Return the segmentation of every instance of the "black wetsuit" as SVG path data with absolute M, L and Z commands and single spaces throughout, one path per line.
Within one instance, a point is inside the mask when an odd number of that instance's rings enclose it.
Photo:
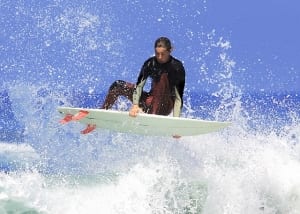
M 151 114 L 166 115 L 170 114 L 173 109 L 173 116 L 179 116 L 180 114 L 183 103 L 183 95 L 185 83 L 185 70 L 182 63 L 171 55 L 168 62 L 162 64 L 157 61 L 155 56 L 146 60 L 141 70 L 136 85 L 121 80 L 115 81 L 111 86 L 108 94 L 102 107 L 106 109 L 111 108 L 118 96 L 125 96 L 135 104 L 139 105 L 143 110 L 145 112 Z M 142 91 L 148 77 L 152 79 L 151 88 L 149 92 Z
M 141 104 L 142 90 L 148 77 L 152 79 L 151 89 L 148 94 L 150 96 L 159 97 L 151 103 L 146 103 L 146 106 L 141 106 L 147 109 L 146 112 L 157 114 L 167 115 L 171 112 L 174 106 L 174 116 L 179 116 L 183 103 L 183 95 L 185 83 L 185 70 L 182 63 L 171 55 L 168 62 L 162 64 L 157 61 L 156 57 L 152 57 L 145 61 L 138 78 L 133 96 L 133 104 Z M 172 103 L 167 103 L 170 101 Z M 176 106 L 173 105 L 176 103 Z

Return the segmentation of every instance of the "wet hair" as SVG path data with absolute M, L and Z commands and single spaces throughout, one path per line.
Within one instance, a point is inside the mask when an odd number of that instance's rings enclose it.
M 161 47 L 166 48 L 167 51 L 171 51 L 172 49 L 171 41 L 166 37 L 160 37 L 155 41 L 154 48 Z

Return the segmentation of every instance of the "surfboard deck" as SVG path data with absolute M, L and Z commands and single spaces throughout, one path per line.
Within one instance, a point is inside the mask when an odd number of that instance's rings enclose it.
M 65 116 L 67 122 L 73 121 L 72 116 L 78 114 L 80 111 L 80 116 L 76 118 L 76 121 L 85 124 L 89 124 L 96 125 L 97 128 L 110 130 L 118 132 L 127 133 L 155 136 L 191 136 L 205 134 L 218 131 L 229 126 L 232 123 L 226 122 L 210 121 L 186 118 L 182 118 L 139 113 L 137 117 L 130 117 L 128 112 L 122 111 L 98 109 L 75 108 L 69 107 L 59 107 L 58 111 Z

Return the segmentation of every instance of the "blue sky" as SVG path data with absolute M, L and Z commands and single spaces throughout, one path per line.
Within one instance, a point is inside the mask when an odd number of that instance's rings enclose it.
M 300 91 L 300 63 L 299 59 L 300 51 L 300 30 L 298 22 L 300 19 L 300 2 L 296 0 L 287 1 L 275 0 L 269 0 L 261 1 L 257 0 L 247 1 L 230 0 L 228 1 L 208 1 L 207 20 L 210 25 L 227 35 L 232 45 L 232 54 L 235 56 L 237 63 L 246 69 L 245 76 L 241 75 L 238 80 L 241 84 L 248 85 L 249 91 L 252 84 L 256 89 L 261 90 L 273 91 L 278 89 L 282 91 L 286 90 L 296 91 Z
M 119 1 L 99 0 L 87 1 L 75 0 L 69 1 L 51 0 L 45 1 L 31 0 L 26 4 L 22 1 L 16 1 L 2 0 L 0 14 L 0 68 L 5 77 L 1 81 L 17 80 L 66 86 L 76 88 L 82 87 L 87 90 L 106 91 L 111 82 L 118 79 L 134 82 L 145 59 L 153 54 L 153 41 L 160 36 L 168 36 L 173 41 L 175 48 L 173 55 L 184 61 L 187 72 L 187 86 L 189 90 L 202 91 L 212 93 L 228 81 L 244 92 L 298 92 L 300 88 L 300 63 L 299 59 L 300 51 L 300 30 L 296 23 L 300 18 L 300 3 L 296 0 L 283 1 L 277 0 L 253 0 L 249 1 L 229 0 L 225 1 L 171 0 L 149 0 Z M 234 67 L 227 68 L 229 62 L 234 62 Z M 222 80 L 221 76 L 228 76 Z M 222 61 L 222 56 L 227 58 Z

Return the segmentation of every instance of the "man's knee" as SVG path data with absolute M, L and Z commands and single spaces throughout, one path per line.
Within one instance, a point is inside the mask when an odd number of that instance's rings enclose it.
M 116 81 L 111 84 L 113 85 L 111 85 L 109 90 L 112 91 L 112 90 L 116 90 L 124 88 L 124 87 L 126 83 L 125 81 L 121 80 L 116 80 Z

